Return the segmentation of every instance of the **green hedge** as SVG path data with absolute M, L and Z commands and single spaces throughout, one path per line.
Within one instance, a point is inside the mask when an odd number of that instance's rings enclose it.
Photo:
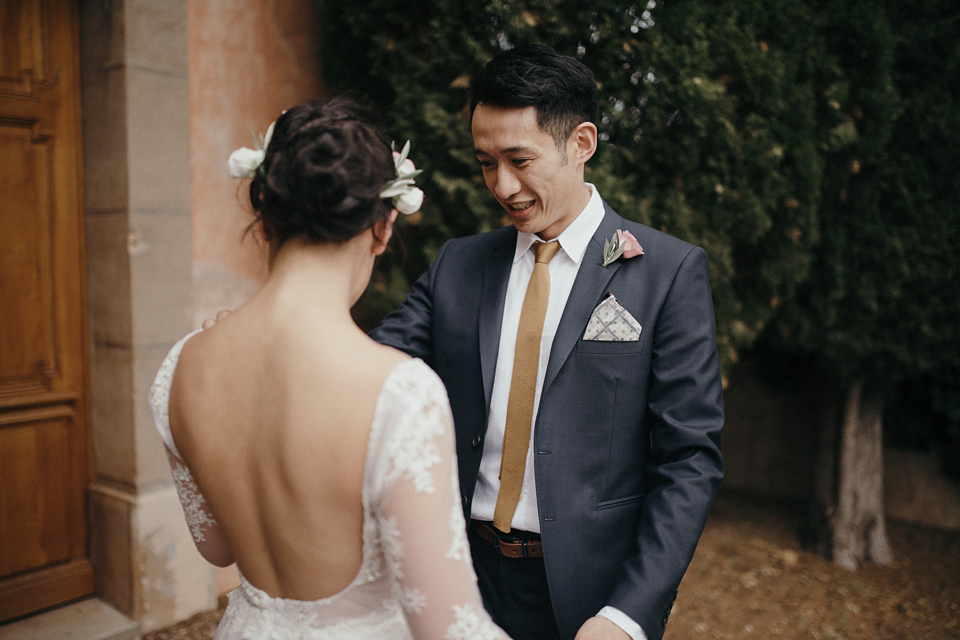
M 787 1 L 671 2 L 641 4 L 593 0 L 589 2 L 546 0 L 526 3 L 362 0 L 346 3 L 318 0 L 323 18 L 323 70 L 330 91 L 360 93 L 380 106 L 396 139 L 413 139 L 412 158 L 426 171 L 421 181 L 428 197 L 421 216 L 400 232 L 406 249 L 383 260 L 357 312 L 358 321 L 369 327 L 400 301 L 413 280 L 424 271 L 444 239 L 489 230 L 507 222 L 483 184 L 471 144 L 467 109 L 469 77 L 503 48 L 537 41 L 580 58 L 596 75 L 601 96 L 600 151 L 588 166 L 587 176 L 619 213 L 705 247 L 709 255 L 724 371 L 755 338 L 783 299 L 788 299 L 807 274 L 817 239 L 816 217 L 823 161 L 817 147 L 815 54 L 817 37 L 808 6 Z
M 410 137 L 427 199 L 422 215 L 401 225 L 402 249 L 383 259 L 355 315 L 368 328 L 397 305 L 446 239 L 488 230 L 508 223 L 483 184 L 471 145 L 467 108 L 469 77 L 504 48 L 537 41 L 580 58 L 594 71 L 601 95 L 600 150 L 588 166 L 587 176 L 619 213 L 705 247 L 709 255 L 723 371 L 772 323 L 778 347 L 813 354 L 842 375 L 886 376 L 889 381 L 923 375 L 951 381 L 960 362 L 958 235 L 960 144 L 960 76 L 956 38 L 960 10 L 954 0 L 667 0 L 636 3 L 605 0 L 460 1 L 318 0 L 322 18 L 322 66 L 329 91 L 358 93 L 379 105 L 397 142 Z M 960 391 L 946 383 L 937 396 L 960 407 Z

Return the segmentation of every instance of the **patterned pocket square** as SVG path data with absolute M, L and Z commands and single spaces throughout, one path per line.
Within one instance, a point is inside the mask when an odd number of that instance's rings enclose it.
M 596 341 L 639 341 L 642 326 L 637 321 L 616 299 L 612 293 L 608 293 L 604 300 L 594 309 L 582 339 Z

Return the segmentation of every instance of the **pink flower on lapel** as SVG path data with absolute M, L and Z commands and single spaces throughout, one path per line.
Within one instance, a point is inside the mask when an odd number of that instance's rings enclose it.
M 621 241 L 624 245 L 622 256 L 624 259 L 628 259 L 644 253 L 643 249 L 635 237 L 628 231 L 618 230 L 617 233 Z
M 621 257 L 627 259 L 644 254 L 643 248 L 632 234 L 628 231 L 618 229 L 615 235 L 610 239 L 605 241 L 602 266 L 605 267 Z

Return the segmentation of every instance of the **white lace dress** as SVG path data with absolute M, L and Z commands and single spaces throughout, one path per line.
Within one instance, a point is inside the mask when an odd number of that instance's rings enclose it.
M 229 603 L 214 640 L 268 639 L 275 640 L 393 640 L 430 638 L 483 640 L 507 638 L 483 610 L 471 561 L 459 499 L 450 409 L 443 385 L 431 369 L 418 359 L 398 364 L 387 377 L 379 394 L 370 434 L 363 481 L 363 557 L 360 570 L 350 585 L 336 595 L 316 601 L 301 601 L 270 597 L 241 576 L 241 585 L 229 595 Z M 175 345 L 163 363 L 150 392 L 150 403 L 161 438 L 176 458 L 171 458 L 173 477 L 192 535 L 200 543 L 217 524 L 189 470 L 182 464 L 168 424 L 169 390 L 179 354 L 189 335 Z

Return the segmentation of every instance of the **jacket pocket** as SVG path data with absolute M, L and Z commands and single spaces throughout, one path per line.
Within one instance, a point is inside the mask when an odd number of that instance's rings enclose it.
M 633 341 L 610 341 L 588 340 L 580 339 L 575 346 L 575 351 L 579 353 L 608 355 L 629 354 L 634 354 L 642 351 L 646 340 L 646 336 L 641 336 L 639 340 Z
M 643 494 L 636 494 L 630 496 L 599 502 L 597 504 L 597 510 L 603 510 L 617 508 L 643 502 L 645 495 Z

